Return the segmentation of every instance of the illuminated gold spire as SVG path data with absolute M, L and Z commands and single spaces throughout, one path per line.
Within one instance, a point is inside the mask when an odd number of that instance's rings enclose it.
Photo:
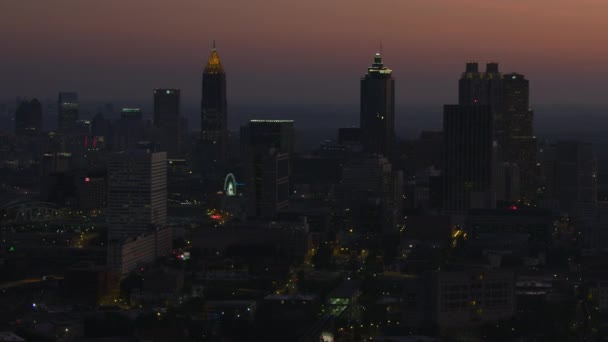
M 213 47 L 206 66 L 204 70 L 204 73 L 209 74 L 217 74 L 224 73 L 224 70 L 215 47 L 215 40 L 213 43 Z

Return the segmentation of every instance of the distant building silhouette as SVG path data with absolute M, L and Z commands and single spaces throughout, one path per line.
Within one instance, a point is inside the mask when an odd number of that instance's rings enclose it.
M 68 132 L 75 128 L 77 122 L 79 118 L 79 103 L 78 94 L 74 92 L 60 92 L 58 98 L 58 130 L 62 132 Z
M 338 144 L 355 148 L 361 148 L 362 144 L 362 128 L 355 128 L 349 127 L 351 128 L 339 128 L 338 133 Z
M 250 120 L 248 125 L 241 127 L 241 145 L 246 149 L 241 151 L 245 153 L 252 148 L 262 148 L 267 149 L 274 148 L 283 153 L 293 153 L 295 148 L 295 133 L 293 120 Z
M 170 158 L 174 158 L 178 156 L 180 152 L 179 148 L 180 146 L 180 89 L 154 89 L 154 126 L 161 131 L 161 141 L 162 148 L 166 150 Z
M 121 108 L 121 118 L 114 123 L 112 133 L 111 146 L 114 151 L 123 151 L 136 146 L 140 141 L 144 141 L 148 136 L 148 130 L 143 119 L 143 114 L 140 108 Z
M 597 195 L 598 188 L 597 179 L 597 161 L 591 143 L 578 141 L 569 141 L 565 140 L 554 143 L 542 144 L 539 161 L 541 165 L 544 187 L 544 199 L 557 201 L 561 212 L 572 214 L 577 206 L 595 206 L 598 200 Z
M 445 158 L 444 165 L 445 169 L 444 176 L 445 185 L 444 198 L 444 209 L 456 212 L 464 212 L 472 207 L 486 206 L 479 204 L 486 203 L 492 207 L 492 198 L 484 200 L 485 196 L 491 196 L 494 162 L 494 151 L 492 135 L 493 119 L 490 106 L 482 105 L 445 105 L 444 110 L 443 122 L 444 132 L 444 150 Z
M 244 172 L 246 181 L 247 211 L 250 217 L 274 218 L 280 210 L 287 208 L 290 191 L 290 155 L 294 149 L 294 124 L 292 120 L 251 120 L 248 125 L 241 127 L 241 154 L 245 163 Z
M 360 105 L 360 126 L 363 136 L 363 144 L 364 148 L 367 152 L 380 154 L 390 159 L 392 155 L 393 146 L 395 142 L 395 134 L 394 130 L 395 120 L 395 82 L 392 76 L 392 70 L 384 66 L 381 55 L 377 53 L 374 58 L 374 62 L 368 69 L 368 71 L 361 80 Z
M 104 141 L 110 138 L 111 130 L 111 124 L 110 120 L 106 119 L 103 113 L 97 113 L 91 121 L 91 129 L 94 136 L 100 137 L 104 137 Z
M 415 170 L 417 171 L 433 166 L 441 169 L 444 161 L 442 156 L 443 140 L 444 135 L 442 131 L 422 131 L 417 139 L 413 143 L 413 151 Z
M 342 172 L 341 192 L 344 199 L 344 204 L 354 227 L 368 232 L 385 233 L 392 233 L 397 230 L 397 225 L 402 223 L 403 185 L 403 176 L 401 171 L 395 171 L 387 158 L 375 155 L 352 158 L 343 165 Z
M 24 100 L 19 103 L 15 113 L 15 135 L 32 135 L 40 133 L 42 130 L 42 105 L 37 99 L 33 99 L 30 101 Z
M 121 119 L 139 120 L 143 120 L 143 113 L 141 109 L 139 108 L 122 108 L 121 111 Z

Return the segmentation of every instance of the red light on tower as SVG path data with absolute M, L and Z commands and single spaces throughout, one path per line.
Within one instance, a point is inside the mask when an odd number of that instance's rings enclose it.
M 509 208 L 509 210 L 514 210 L 512 211 L 518 210 L 518 207 L 515 205 L 511 205 Z
M 91 178 L 90 180 L 90 177 L 85 177 L 84 181 L 87 183 L 90 182 Z

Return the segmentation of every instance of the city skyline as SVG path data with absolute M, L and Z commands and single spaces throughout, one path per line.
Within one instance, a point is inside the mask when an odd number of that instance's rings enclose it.
M 608 335 L 608 143 L 604 115 L 608 46 L 604 41 L 608 0 L 374 0 L 234 0 L 213 2 L 200 0 L 5 1 L 0 10 L 8 14 L 0 24 L 3 49 L 0 91 L 0 341 L 145 341 L 175 342 L 299 341 L 303 342 L 406 341 L 450 342 L 603 341 Z
M 32 2 L 11 3 L 6 6 L 19 20 L 10 19 L 0 24 L 0 35 L 7 43 L 6 50 L 11 51 L 1 69 L 6 81 L 0 88 L 4 98 L 11 99 L 20 96 L 47 98 L 59 91 L 77 89 L 84 101 L 150 100 L 150 89 L 166 87 L 182 89 L 184 103 L 196 103 L 201 72 L 212 41 L 217 40 L 224 64 L 231 70 L 228 82 L 233 105 L 257 105 L 268 102 L 285 105 L 301 102 L 324 104 L 356 103 L 358 96 L 356 81 L 361 67 L 367 65 L 369 57 L 383 46 L 383 55 L 401 84 L 396 95 L 397 104 L 437 104 L 453 102 L 453 76 L 459 74 L 462 63 L 476 60 L 482 63 L 492 61 L 502 62 L 505 71 L 520 71 L 535 83 L 532 103 L 602 104 L 606 70 L 601 66 L 601 56 L 606 52 L 601 34 L 605 25 L 600 14 L 608 5 L 596 0 L 578 1 L 536 1 L 532 3 L 514 2 L 504 4 L 470 0 L 453 3 L 444 0 L 414 1 L 407 4 L 384 1 L 371 11 L 360 1 L 338 1 L 328 4 L 317 2 L 271 2 L 254 6 L 238 1 L 228 4 L 207 4 L 191 1 L 179 1 L 166 10 L 156 1 L 122 3 L 111 1 L 84 7 L 74 0 L 58 0 L 54 8 L 42 11 Z M 318 75 L 329 73 L 338 81 L 318 84 Z M 79 11 L 82 15 L 64 21 L 71 11 Z M 58 46 L 64 46 L 73 52 L 66 54 Z M 336 22 L 344 22 L 345 27 L 337 27 Z

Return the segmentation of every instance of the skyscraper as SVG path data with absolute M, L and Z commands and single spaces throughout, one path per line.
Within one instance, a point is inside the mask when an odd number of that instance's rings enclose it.
M 213 174 L 222 173 L 226 157 L 228 132 L 227 127 L 227 108 L 226 85 L 226 75 L 220 60 L 214 42 L 214 46 L 204 69 L 202 80 L 201 121 L 201 141 L 202 167 L 203 173 L 208 174 Z
M 60 92 L 58 98 L 58 130 L 62 132 L 69 132 L 74 128 L 79 117 L 79 107 L 78 94 L 74 92 Z
M 494 151 L 492 135 L 493 121 L 491 107 L 482 105 L 445 105 L 443 118 L 445 167 L 444 178 L 445 183 L 444 194 L 444 208 L 449 211 L 463 212 L 471 208 L 473 196 L 478 198 L 491 194 L 494 163 Z
M 491 107 L 492 112 L 497 113 L 502 112 L 503 94 L 503 84 L 502 82 L 503 76 L 499 71 L 499 65 L 496 63 L 487 63 L 485 72 L 480 73 L 478 63 L 474 62 L 466 63 L 466 68 L 459 81 L 459 105 L 483 105 Z
M 292 120 L 251 120 L 248 125 L 241 128 L 241 153 L 245 162 L 244 172 L 246 181 L 247 210 L 250 217 L 274 218 L 281 209 L 287 208 L 290 188 L 290 155 L 293 151 L 294 145 L 294 124 Z
M 166 150 L 170 158 L 174 158 L 179 155 L 180 137 L 180 89 L 154 89 L 154 126 L 161 131 L 161 147 Z
M 466 68 L 459 81 L 459 105 L 484 105 L 489 106 L 493 117 L 493 138 L 496 143 L 496 160 L 500 163 L 504 162 L 518 165 L 521 192 L 517 197 L 533 198 L 538 186 L 538 171 L 536 165 L 536 139 L 533 134 L 533 112 L 529 107 L 529 83 L 523 75 L 515 73 L 504 74 L 500 72 L 497 63 L 487 63 L 485 72 L 480 72 L 477 63 L 467 63 Z
M 15 135 L 30 135 L 40 133 L 42 130 L 42 105 L 37 99 L 33 99 L 30 101 L 24 100 L 19 103 L 15 113 Z
M 362 130 L 364 148 L 367 152 L 380 154 L 390 159 L 392 155 L 393 146 L 395 141 L 395 134 L 394 130 L 395 120 L 395 82 L 391 75 L 393 71 L 383 65 L 381 55 L 376 53 L 373 64 L 369 67 L 366 75 L 361 79 L 360 106 L 360 126 Z
M 539 171 L 537 166 L 536 147 L 537 142 L 533 130 L 533 118 L 534 114 L 529 105 L 529 82 L 523 75 L 515 73 L 504 74 L 503 85 L 503 112 L 501 116 L 502 120 L 504 136 L 503 159 L 508 162 L 518 164 L 520 173 L 521 191 L 524 196 L 528 198 L 535 196 L 538 187 Z
M 167 171 L 166 152 L 150 152 L 146 150 L 131 150 L 124 152 L 116 153 L 108 165 L 108 198 L 107 219 L 110 239 L 120 239 L 149 232 L 155 228 L 161 228 L 166 225 L 167 207 Z
M 524 75 L 516 73 L 504 74 L 503 85 L 503 99 L 504 125 L 506 129 L 511 137 L 528 137 L 533 135 L 533 112 L 530 108 L 529 101 L 529 82 Z
M 489 106 L 491 112 L 493 117 L 493 138 L 497 143 L 497 149 L 498 159 L 501 160 L 502 150 L 505 144 L 505 136 L 502 118 L 503 108 L 503 76 L 499 69 L 498 63 L 487 63 L 485 72 L 480 72 L 478 63 L 474 62 L 466 63 L 466 68 L 459 81 L 459 105 L 480 105 Z

